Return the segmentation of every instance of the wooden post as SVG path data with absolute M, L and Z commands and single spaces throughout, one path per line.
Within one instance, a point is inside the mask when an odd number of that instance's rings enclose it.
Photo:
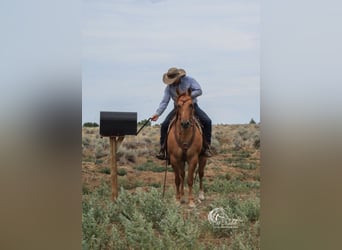
M 112 189 L 112 198 L 113 202 L 117 197 L 118 195 L 117 184 L 117 173 L 116 154 L 116 138 L 114 137 L 110 137 L 110 141 L 111 157 L 111 171 Z
M 120 146 L 124 138 L 124 136 L 119 136 L 121 137 L 110 137 L 111 164 L 111 170 L 112 190 L 112 200 L 115 201 L 118 196 L 118 190 L 117 171 L 117 159 L 116 155 L 118 147 Z

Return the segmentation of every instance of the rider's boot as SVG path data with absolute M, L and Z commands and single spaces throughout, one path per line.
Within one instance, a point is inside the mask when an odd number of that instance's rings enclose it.
M 156 156 L 156 158 L 160 159 L 161 160 L 165 160 L 166 158 L 166 156 L 165 145 L 161 145 L 160 151 L 159 152 Z

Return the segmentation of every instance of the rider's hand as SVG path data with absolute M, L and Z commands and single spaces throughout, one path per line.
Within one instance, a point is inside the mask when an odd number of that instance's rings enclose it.
M 152 122 L 153 121 L 157 121 L 159 117 L 159 115 L 155 114 L 151 117 Z

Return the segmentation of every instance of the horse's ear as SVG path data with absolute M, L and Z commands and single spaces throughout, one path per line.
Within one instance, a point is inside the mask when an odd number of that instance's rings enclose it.
M 191 88 L 188 88 L 187 92 L 189 96 L 191 96 L 192 90 Z
M 181 93 L 178 87 L 176 89 L 177 96 L 180 96 L 181 94 Z

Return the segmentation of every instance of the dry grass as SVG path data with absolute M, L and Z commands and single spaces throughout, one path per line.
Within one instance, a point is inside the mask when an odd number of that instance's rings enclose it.
M 209 159 L 205 171 L 205 190 L 207 197 L 205 201 L 198 204 L 195 212 L 200 221 L 196 226 L 198 230 L 195 236 L 197 246 L 204 249 L 224 249 L 222 245 L 231 246 L 227 249 L 239 249 L 239 246 L 244 246 L 248 249 L 259 249 L 259 208 L 260 186 L 260 132 L 259 125 L 251 124 L 244 125 L 214 125 L 212 135 L 212 146 L 215 156 Z M 118 152 L 118 167 L 121 173 L 118 177 L 120 186 L 134 194 L 138 188 L 148 190 L 152 187 L 162 190 L 164 174 L 160 171 L 165 168 L 163 161 L 157 160 L 154 156 L 159 149 L 159 126 L 145 127 L 138 136 L 126 136 Z M 85 197 L 89 197 L 99 188 L 103 188 L 103 182 L 109 187 L 110 179 L 109 138 L 100 138 L 98 128 L 83 128 L 82 149 L 83 160 L 82 165 L 83 191 Z M 245 216 L 249 222 L 248 230 L 235 232 L 214 232 L 207 224 L 207 217 L 209 210 L 216 206 L 221 206 L 226 208 L 235 207 L 245 210 Z M 170 170 L 167 176 L 167 191 L 174 195 L 174 175 Z M 186 217 L 190 212 L 185 208 L 179 212 Z M 194 191 L 198 191 L 198 183 L 196 182 Z M 159 230 L 155 229 L 154 234 L 158 234 Z M 115 229 L 120 231 L 120 227 Z M 253 247 L 249 248 L 252 243 Z

